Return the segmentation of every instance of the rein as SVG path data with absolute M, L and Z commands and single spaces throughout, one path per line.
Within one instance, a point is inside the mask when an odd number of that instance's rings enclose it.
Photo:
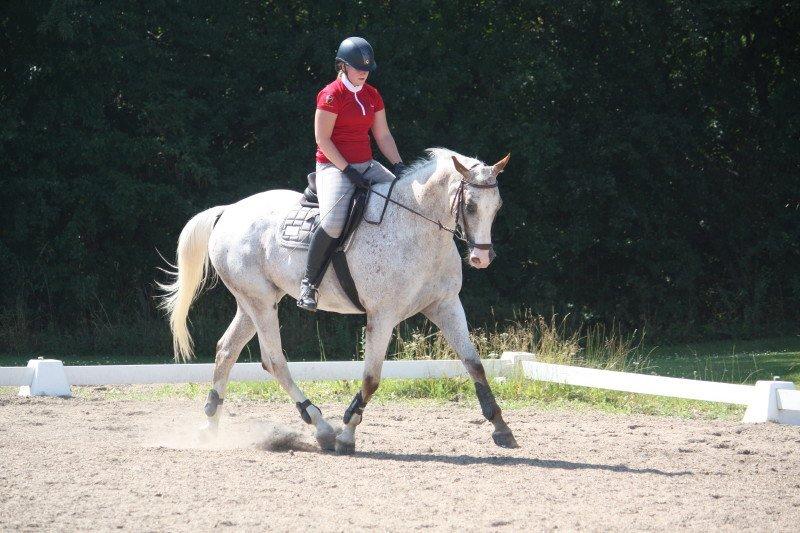
M 491 259 L 495 256 L 493 244 L 475 243 L 469 238 L 467 220 L 464 214 L 465 198 L 464 192 L 467 185 L 482 189 L 498 188 L 497 181 L 493 184 L 481 184 L 468 181 L 462 177 L 456 195 L 454 196 L 450 211 L 456 215 L 456 225 L 455 229 L 451 229 L 446 226 L 439 220 L 433 220 L 422 213 L 391 198 L 391 193 L 396 183 L 401 178 L 397 177 L 391 182 L 388 196 L 376 191 L 370 187 L 369 194 L 373 193 L 385 199 L 386 201 L 379 220 L 375 221 L 371 221 L 364 217 L 364 221 L 374 225 L 380 224 L 383 219 L 388 203 L 390 202 L 434 224 L 441 230 L 451 233 L 456 238 L 466 243 L 470 250 L 476 248 L 483 250 L 489 250 Z M 459 218 L 464 222 L 459 226 Z

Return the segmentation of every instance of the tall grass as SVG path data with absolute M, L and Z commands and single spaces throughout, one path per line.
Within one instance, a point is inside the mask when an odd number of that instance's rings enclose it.
M 648 353 L 642 346 L 644 335 L 637 332 L 622 334 L 616 324 L 608 328 L 601 324 L 572 326 L 568 316 L 551 315 L 550 319 L 527 311 L 517 314 L 512 320 L 494 324 L 491 328 L 474 330 L 469 334 L 482 358 L 495 358 L 505 351 L 519 351 L 535 353 L 538 361 L 552 363 L 594 367 L 615 370 L 625 370 L 642 371 L 648 366 Z M 429 322 L 424 327 L 409 329 L 401 325 L 396 329 L 389 357 L 396 359 L 453 359 L 458 357 L 440 332 L 435 330 Z

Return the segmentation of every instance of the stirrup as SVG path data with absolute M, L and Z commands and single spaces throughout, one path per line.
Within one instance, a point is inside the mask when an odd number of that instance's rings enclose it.
M 308 282 L 305 277 L 301 283 L 300 294 L 297 300 L 297 306 L 301 308 L 312 312 L 317 310 L 317 302 L 318 288 L 314 285 Z

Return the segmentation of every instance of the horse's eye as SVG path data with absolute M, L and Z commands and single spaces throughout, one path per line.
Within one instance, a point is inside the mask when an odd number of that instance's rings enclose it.
M 470 202 L 470 203 L 467 204 L 466 209 L 469 214 L 473 214 L 476 213 L 477 209 L 477 207 L 475 203 Z

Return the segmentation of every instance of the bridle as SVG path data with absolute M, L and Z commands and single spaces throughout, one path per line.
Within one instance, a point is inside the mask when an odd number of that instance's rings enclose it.
M 491 262 L 496 256 L 492 243 L 476 243 L 469 238 L 469 231 L 467 219 L 464 213 L 466 201 L 464 192 L 467 185 L 481 189 L 489 189 L 499 187 L 497 182 L 485 184 L 476 183 L 469 181 L 462 176 L 458 188 L 451 204 L 450 212 L 456 216 L 455 223 L 455 229 L 451 229 L 442 224 L 440 220 L 434 220 L 419 212 L 391 198 L 391 194 L 396 182 L 401 178 L 397 177 L 392 181 L 387 196 L 375 191 L 370 187 L 368 194 L 375 194 L 387 200 L 378 221 L 371 221 L 364 217 L 365 222 L 376 225 L 382 222 L 387 206 L 389 202 L 409 211 L 434 224 L 441 230 L 451 233 L 458 239 L 467 244 L 470 251 L 474 248 L 489 251 L 489 258 Z M 470 166 L 470 170 L 481 163 Z M 459 224 L 459 219 L 464 222 Z
M 497 180 L 493 183 L 483 184 L 471 182 L 462 177 L 460 184 L 451 204 L 451 213 L 455 213 L 456 217 L 455 221 L 456 227 L 462 229 L 463 236 L 457 236 L 468 245 L 470 251 L 474 248 L 489 251 L 489 261 L 493 260 L 496 256 L 492 243 L 485 244 L 481 243 L 476 243 L 469 238 L 469 230 L 467 220 L 464 211 L 466 202 L 464 190 L 467 185 L 481 189 L 489 189 L 498 187 Z M 459 225 L 459 218 L 464 222 Z

